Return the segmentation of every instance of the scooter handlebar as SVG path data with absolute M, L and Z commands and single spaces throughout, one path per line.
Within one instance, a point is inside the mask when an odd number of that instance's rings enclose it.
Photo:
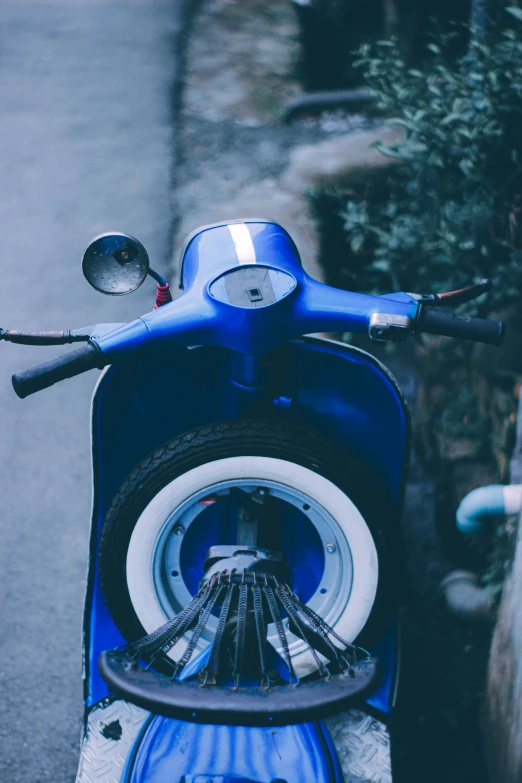
M 36 366 L 30 369 L 12 376 L 12 382 L 15 393 L 22 399 L 34 393 L 49 387 L 60 381 L 70 378 L 96 368 L 101 369 L 105 366 L 106 362 L 102 352 L 94 343 L 90 342 L 78 349 L 45 363 Z
M 21 399 L 58 382 L 95 368 L 101 369 L 147 347 L 155 340 L 168 347 L 198 344 L 218 344 L 243 353 L 258 353 L 272 351 L 274 342 L 318 331 L 348 329 L 359 332 L 369 327 L 371 336 L 372 317 L 379 316 L 377 335 L 374 339 L 402 341 L 407 334 L 424 332 L 500 345 L 504 335 L 504 323 L 433 311 L 420 304 L 409 298 L 376 297 L 335 290 L 314 282 L 307 307 L 295 313 L 295 322 L 289 316 L 279 324 L 287 329 L 270 334 L 261 343 L 256 332 L 250 341 L 248 324 L 240 330 L 236 323 L 220 332 L 222 314 L 220 310 L 202 313 L 199 298 L 184 297 L 185 307 L 172 308 L 153 312 L 90 340 L 86 346 L 12 377 L 13 389 Z M 222 342 L 216 341 L 217 334 L 221 336 Z
M 477 318 L 449 313 L 443 313 L 423 308 L 416 323 L 415 331 L 475 341 L 500 346 L 503 340 L 505 331 L 505 322 Z

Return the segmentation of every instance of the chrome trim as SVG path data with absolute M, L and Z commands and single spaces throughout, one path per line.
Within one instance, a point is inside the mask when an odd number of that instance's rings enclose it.
M 369 337 L 373 340 L 379 342 L 403 342 L 407 340 L 410 335 L 414 321 L 410 317 L 396 314 L 388 314 L 375 312 L 370 315 L 368 331 Z

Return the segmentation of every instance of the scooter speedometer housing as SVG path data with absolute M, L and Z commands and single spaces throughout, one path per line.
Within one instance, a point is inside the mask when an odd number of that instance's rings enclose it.
M 269 306 L 285 298 L 295 289 L 297 282 L 294 276 L 286 272 L 266 266 L 258 265 L 254 266 L 243 266 L 227 271 L 212 282 L 208 289 L 211 296 L 224 303 L 243 308 L 257 308 Z
M 181 251 L 181 288 L 188 290 L 200 276 L 214 281 L 209 288 L 217 283 L 217 279 L 224 273 L 229 272 L 237 267 L 257 267 L 271 270 L 269 276 L 274 289 L 279 290 L 278 281 L 290 281 L 284 276 L 274 275 L 274 271 L 285 272 L 294 279 L 294 285 L 287 293 L 295 288 L 295 277 L 302 273 L 302 266 L 298 250 L 288 233 L 279 225 L 273 222 L 260 219 L 246 219 L 209 225 L 201 228 L 189 235 Z M 229 277 L 229 283 L 238 279 Z M 221 298 L 210 290 L 211 295 Z M 274 301 L 284 297 L 280 295 Z

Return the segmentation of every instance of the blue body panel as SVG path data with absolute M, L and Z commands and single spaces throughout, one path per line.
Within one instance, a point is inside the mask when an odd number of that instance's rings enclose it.
M 138 352 L 161 352 L 181 346 L 201 344 L 222 346 L 243 354 L 260 355 L 272 351 L 291 338 L 322 331 L 367 331 L 371 313 L 381 313 L 408 318 L 413 324 L 418 312 L 418 302 L 406 294 L 392 294 L 385 297 L 378 297 L 341 290 L 317 282 L 303 271 L 295 245 L 285 230 L 272 222 L 246 221 L 256 260 L 251 266 L 258 264 L 286 273 L 293 280 L 291 292 L 272 304 L 255 308 L 237 306 L 214 298 L 209 291 L 212 283 L 224 273 L 242 264 L 227 224 L 210 227 L 199 231 L 190 241 L 185 252 L 183 266 L 183 294 L 178 299 L 95 340 L 109 363 Z
M 286 726 L 275 729 L 200 725 L 154 716 L 137 741 L 121 783 L 178 783 L 185 774 L 237 776 L 258 783 L 269 783 L 276 779 L 291 783 L 342 783 L 343 779 L 335 756 L 329 747 L 321 724 L 302 724 L 298 726 Z

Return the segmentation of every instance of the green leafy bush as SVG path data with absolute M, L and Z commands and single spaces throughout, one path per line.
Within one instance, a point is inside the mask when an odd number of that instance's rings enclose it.
M 429 45 L 432 56 L 429 67 L 422 71 L 410 68 L 402 57 L 397 40 L 381 41 L 374 46 L 361 46 L 357 66 L 362 69 L 367 84 L 378 94 L 380 107 L 388 115 L 387 124 L 405 128 L 405 141 L 394 146 L 378 145 L 380 152 L 398 160 L 389 176 L 385 196 L 377 200 L 350 198 L 342 214 L 350 248 L 362 261 L 360 287 L 372 291 L 401 290 L 424 292 L 451 290 L 489 276 L 495 283 L 494 293 L 487 298 L 487 308 L 499 307 L 519 298 L 522 288 L 522 9 L 512 6 L 505 8 L 505 29 L 497 29 L 488 46 L 480 35 L 472 35 L 467 55 L 451 65 L 447 55 L 450 36 L 445 35 Z M 475 311 L 482 315 L 485 304 L 474 304 Z

